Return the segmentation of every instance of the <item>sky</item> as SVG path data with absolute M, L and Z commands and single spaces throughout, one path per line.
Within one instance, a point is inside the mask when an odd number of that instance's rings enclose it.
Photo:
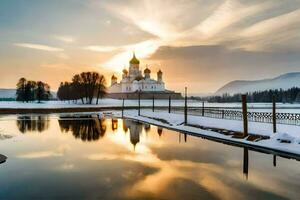
M 185 86 L 189 87 L 189 92 L 194 94 L 211 93 L 232 80 L 254 80 L 274 77 L 289 72 L 300 72 L 300 0 L 163 0 L 107 0 L 0 0 L 0 88 L 14 88 L 19 78 L 24 77 L 31 80 L 41 80 L 50 84 L 52 90 L 56 90 L 61 81 L 70 81 L 72 76 L 83 71 L 96 71 L 106 76 L 108 86 L 113 73 L 120 79 L 122 69 L 127 68 L 133 51 L 141 61 L 141 70 L 148 65 L 152 72 L 151 76 L 156 79 L 156 72 L 161 68 L 167 89 L 179 91 L 183 91 Z

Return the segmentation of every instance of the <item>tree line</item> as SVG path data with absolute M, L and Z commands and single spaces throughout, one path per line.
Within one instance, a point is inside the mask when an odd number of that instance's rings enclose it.
M 74 75 L 71 82 L 61 82 L 57 92 L 57 96 L 59 100 L 68 101 L 72 101 L 76 103 L 80 101 L 84 104 L 91 104 L 93 103 L 93 99 L 96 98 L 96 104 L 98 104 L 99 98 L 103 98 L 104 97 L 106 93 L 106 89 L 105 85 L 106 81 L 104 76 L 96 72 L 82 72 L 82 73 Z
M 51 96 L 50 90 L 50 86 L 48 84 L 41 81 L 37 81 L 27 80 L 24 78 L 19 79 L 19 80 L 17 84 L 16 95 L 16 100 L 25 102 L 36 101 L 40 102 L 44 100 L 49 100 Z
M 274 97 L 275 95 L 276 102 L 289 103 L 300 103 L 300 88 L 296 87 L 292 87 L 294 88 L 286 89 L 288 90 L 279 89 L 260 91 L 258 91 L 250 93 L 246 93 L 248 102 L 267 102 L 265 103 L 272 102 L 273 95 Z M 241 102 L 241 93 L 240 93 L 232 95 L 228 94 L 224 94 L 221 96 L 213 96 L 197 98 L 196 99 L 204 101 L 221 103 L 234 102 Z

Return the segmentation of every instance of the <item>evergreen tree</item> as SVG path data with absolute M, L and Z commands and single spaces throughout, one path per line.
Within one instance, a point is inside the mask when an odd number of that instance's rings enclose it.
M 23 101 L 24 103 L 25 99 L 25 89 L 27 82 L 25 78 L 21 78 L 21 80 L 20 78 L 17 84 L 16 96 L 16 100 L 18 101 Z
M 50 86 L 47 84 L 43 82 L 39 81 L 38 82 L 32 81 L 28 81 L 24 78 L 22 78 L 17 82 L 16 99 L 17 101 L 21 101 L 26 102 L 38 100 L 38 102 L 41 102 L 43 100 L 49 100 L 51 95 L 50 90 Z

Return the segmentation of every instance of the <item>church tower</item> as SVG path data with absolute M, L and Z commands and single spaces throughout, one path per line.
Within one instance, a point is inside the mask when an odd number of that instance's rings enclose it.
M 111 78 L 111 85 L 117 84 L 117 78 L 114 74 Z
M 151 70 L 147 67 L 146 68 L 144 71 L 145 80 L 146 79 L 150 79 Z
M 133 55 L 133 56 L 129 63 L 129 75 L 131 80 L 133 80 L 137 77 L 141 75 L 141 73 L 139 69 L 139 66 L 140 62 L 136 57 L 134 52 Z
M 157 81 L 161 83 L 162 82 L 163 82 L 162 76 L 163 74 L 161 70 L 160 69 L 157 73 Z

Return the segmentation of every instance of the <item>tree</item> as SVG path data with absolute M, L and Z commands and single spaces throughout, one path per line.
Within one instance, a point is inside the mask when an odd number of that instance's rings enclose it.
M 272 102 L 272 97 L 275 96 L 276 98 L 276 102 L 288 103 L 299 102 L 300 102 L 300 88 L 294 87 L 286 90 L 280 89 L 260 91 L 258 91 L 250 93 L 247 93 L 247 98 L 248 102 Z M 240 102 L 241 100 L 240 98 L 242 94 L 235 94 L 233 95 L 225 94 L 221 96 L 212 96 L 200 98 L 196 98 L 203 101 L 216 102 Z
M 23 101 L 24 103 L 25 99 L 25 89 L 27 82 L 25 78 L 20 78 L 17 84 L 16 96 L 16 100 L 19 101 Z
M 19 101 L 27 102 L 37 100 L 38 100 L 39 103 L 42 100 L 49 100 L 49 99 L 51 95 L 50 90 L 50 86 L 47 84 L 43 82 L 39 81 L 37 82 L 24 79 L 26 78 L 22 78 L 18 81 L 17 85 L 16 96 L 16 100 Z
M 80 99 L 82 103 L 91 104 L 95 96 L 97 105 L 98 103 L 99 98 L 103 98 L 103 97 L 106 93 L 105 81 L 105 77 L 96 72 L 83 72 L 80 74 L 75 74 L 72 79 L 72 82 L 69 82 L 61 83 L 57 93 L 58 98 L 61 100 L 72 100 L 76 102 Z
M 36 93 L 36 97 L 39 103 L 40 103 L 43 98 L 44 92 L 45 94 L 44 86 L 43 82 L 39 81 L 37 82 Z
M 296 103 L 300 103 L 300 91 L 299 91 L 296 97 L 295 101 Z
M 98 89 L 97 93 L 97 97 L 96 104 L 98 104 L 98 100 L 99 98 L 103 98 L 106 94 L 105 79 L 103 75 L 100 75 L 98 78 L 97 83 L 97 87 Z
M 50 86 L 47 84 L 43 82 L 39 81 L 36 84 L 35 92 L 36 94 L 36 98 L 40 104 L 41 100 L 49 100 L 51 94 L 50 91 Z

